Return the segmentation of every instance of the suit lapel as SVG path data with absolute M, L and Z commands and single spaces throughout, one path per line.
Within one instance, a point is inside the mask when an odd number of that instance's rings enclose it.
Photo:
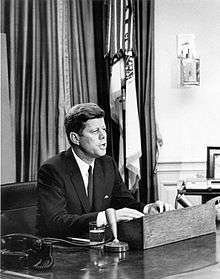
M 94 169 L 93 175 L 94 173 L 94 189 L 93 196 L 94 198 L 93 203 L 93 207 L 94 211 L 100 211 L 100 210 L 102 203 L 103 197 L 105 192 L 105 188 L 104 177 L 103 169 L 99 160 L 100 159 L 96 159 Z
M 86 194 L 85 187 L 81 173 L 77 163 L 72 152 L 71 148 L 69 148 L 66 153 L 67 165 L 68 169 L 70 172 L 71 180 L 77 193 L 78 197 L 82 204 L 82 205 L 86 212 L 88 212 L 90 211 L 90 207 L 88 198 Z

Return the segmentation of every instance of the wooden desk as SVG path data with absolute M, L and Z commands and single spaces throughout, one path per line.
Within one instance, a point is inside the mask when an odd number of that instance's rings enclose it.
M 207 268 L 215 269 L 217 263 L 220 263 L 220 224 L 217 224 L 217 233 L 207 235 L 163 246 L 141 251 L 129 251 L 122 254 L 104 252 L 103 249 L 85 248 L 73 247 L 75 248 L 62 248 L 58 247 L 54 249 L 53 256 L 54 254 L 55 264 L 51 270 L 43 272 L 29 271 L 22 271 L 23 274 L 51 279 L 79 279 L 99 279 L 103 278 L 120 279 L 155 279 L 190 271 L 195 270 L 198 272 L 203 268 Z M 20 277 L 11 277 L 6 275 L 3 270 L 2 278 L 22 278 Z M 202 279 L 201 274 L 197 277 L 192 277 Z

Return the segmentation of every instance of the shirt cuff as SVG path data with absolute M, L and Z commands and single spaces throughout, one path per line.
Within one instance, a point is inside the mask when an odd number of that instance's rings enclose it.
M 143 211 L 144 214 L 148 214 L 149 212 L 149 210 L 153 203 L 152 203 L 145 205 Z
M 102 211 L 98 213 L 96 221 L 97 226 L 100 227 L 104 225 L 104 226 L 107 225 L 106 214 L 105 216 L 105 211 Z

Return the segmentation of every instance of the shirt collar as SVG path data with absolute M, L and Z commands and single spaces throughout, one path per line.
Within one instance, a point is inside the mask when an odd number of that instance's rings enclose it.
M 72 147 L 72 152 L 80 169 L 81 170 L 86 171 L 84 172 L 88 172 L 89 166 L 92 166 L 92 170 L 94 167 L 95 160 L 90 164 L 85 163 L 74 151 Z

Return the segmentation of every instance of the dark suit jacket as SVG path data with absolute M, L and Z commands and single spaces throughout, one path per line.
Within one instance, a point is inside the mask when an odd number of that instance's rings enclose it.
M 39 170 L 38 177 L 38 189 L 39 199 L 38 206 L 37 227 L 39 234 L 43 236 L 50 236 L 63 237 L 68 235 L 77 236 L 81 236 L 88 232 L 88 225 L 89 221 L 95 221 L 97 217 L 98 212 L 103 211 L 110 207 L 117 209 L 125 207 L 133 208 L 142 211 L 145 205 L 136 202 L 121 179 L 119 172 L 115 163 L 112 158 L 108 156 L 104 156 L 95 160 L 94 171 L 94 195 L 93 193 L 94 205 L 90 211 L 89 201 L 85 191 L 85 188 L 79 167 L 72 153 L 71 149 L 66 150 L 46 161 Z

